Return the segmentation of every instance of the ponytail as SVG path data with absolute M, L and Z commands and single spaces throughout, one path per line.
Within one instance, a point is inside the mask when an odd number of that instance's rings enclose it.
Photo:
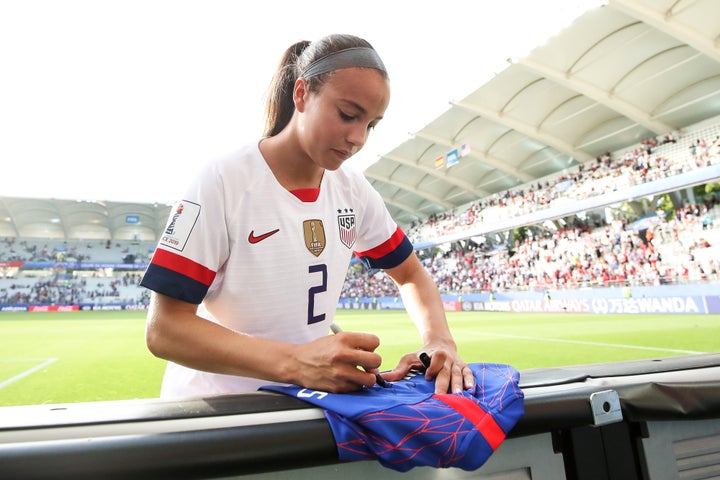
M 262 136 L 273 136 L 280 132 L 289 122 L 293 114 L 295 108 L 292 95 L 294 85 L 298 75 L 297 70 L 297 59 L 303 51 L 310 43 L 309 41 L 300 41 L 288 48 L 283 55 L 268 89 L 265 112 L 265 128 Z

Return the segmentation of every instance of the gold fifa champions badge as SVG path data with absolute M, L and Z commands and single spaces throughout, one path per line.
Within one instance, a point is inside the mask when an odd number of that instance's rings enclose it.
M 320 255 L 324 249 L 326 244 L 326 236 L 322 220 L 316 219 L 312 219 L 303 221 L 303 229 L 306 248 L 316 257 Z

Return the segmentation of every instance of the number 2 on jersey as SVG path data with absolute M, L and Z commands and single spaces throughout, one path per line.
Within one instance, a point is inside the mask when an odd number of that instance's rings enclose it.
M 309 273 L 311 274 L 319 272 L 322 274 L 322 280 L 321 284 L 309 288 L 308 295 L 308 324 L 312 324 L 323 321 L 326 317 L 325 313 L 315 315 L 314 312 L 315 295 L 327 291 L 327 267 L 324 263 L 319 265 L 313 265 L 309 266 Z

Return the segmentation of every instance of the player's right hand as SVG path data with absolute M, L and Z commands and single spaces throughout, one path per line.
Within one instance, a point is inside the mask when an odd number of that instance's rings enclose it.
M 295 384 L 311 389 L 335 393 L 340 393 L 359 390 L 364 386 L 370 387 L 377 381 L 375 376 L 382 362 L 381 356 L 375 352 L 379 344 L 379 338 L 373 334 L 357 332 L 340 332 L 303 345 L 297 345 L 294 354 L 292 370 L 290 376 Z

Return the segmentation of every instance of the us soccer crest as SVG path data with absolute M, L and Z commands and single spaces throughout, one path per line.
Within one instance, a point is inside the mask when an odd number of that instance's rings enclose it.
M 338 210 L 339 214 L 337 218 L 339 231 L 340 240 L 347 248 L 351 248 L 355 241 L 356 236 L 355 223 L 355 215 L 352 209 L 345 209 L 343 214 L 342 210 Z
M 324 249 L 326 244 L 326 238 L 322 220 L 318 219 L 312 219 L 303 221 L 303 229 L 306 248 L 316 257 L 320 255 Z

